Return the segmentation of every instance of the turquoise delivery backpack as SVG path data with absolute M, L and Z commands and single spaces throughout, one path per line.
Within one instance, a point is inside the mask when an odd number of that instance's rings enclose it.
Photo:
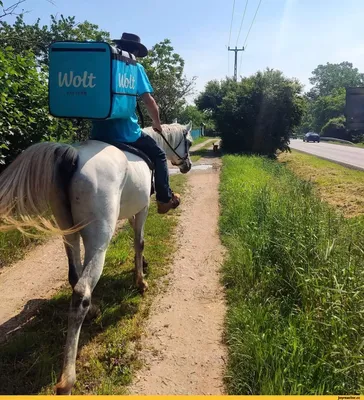
M 87 42 L 59 41 L 53 43 L 49 49 L 49 111 L 52 116 L 62 118 L 76 118 L 97 120 L 112 119 L 125 119 L 130 117 L 134 114 L 136 109 L 137 68 L 135 57 L 129 53 L 118 49 L 104 42 Z

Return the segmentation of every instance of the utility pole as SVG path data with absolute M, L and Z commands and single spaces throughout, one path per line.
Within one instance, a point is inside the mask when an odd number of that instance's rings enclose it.
M 237 55 L 239 51 L 243 51 L 245 50 L 244 47 L 240 48 L 237 48 L 235 45 L 235 48 L 230 48 L 230 45 L 228 48 L 228 51 L 233 51 L 235 54 L 234 71 L 234 77 L 235 83 L 237 80 Z

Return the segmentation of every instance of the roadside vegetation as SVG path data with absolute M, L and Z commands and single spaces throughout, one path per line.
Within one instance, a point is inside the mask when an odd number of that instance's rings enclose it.
M 312 183 L 318 196 L 339 210 L 344 216 L 349 217 L 364 215 L 364 172 L 344 167 L 333 162 L 327 161 L 311 155 L 299 152 L 293 150 L 291 153 L 281 153 L 278 158 L 280 162 L 287 166 L 291 170 L 301 178 Z
M 223 269 L 223 279 L 226 287 L 228 304 L 226 337 L 229 354 L 226 382 L 229 394 L 301 395 L 334 394 L 360 394 L 364 388 L 364 356 L 362 330 L 364 323 L 364 259 L 363 255 L 364 233 L 364 219 L 360 217 L 347 219 L 316 196 L 311 183 L 303 181 L 281 164 L 258 157 L 236 156 L 224 156 L 220 190 L 222 209 L 220 223 L 221 236 L 228 253 Z
M 191 161 L 193 162 L 197 162 L 201 157 L 214 156 L 214 154 L 212 151 L 213 143 L 215 142 L 209 142 L 209 143 L 205 145 L 201 148 L 197 150 L 193 151 L 191 151 Z M 212 138 L 215 139 L 216 143 L 220 140 L 217 136 L 217 138 Z
M 147 277 L 150 289 L 144 299 L 137 291 L 133 282 L 134 257 L 133 248 L 133 233 L 127 225 L 115 236 L 108 250 L 103 274 L 94 292 L 93 303 L 100 306 L 101 314 L 94 320 L 84 324 L 81 334 L 77 365 L 78 379 L 73 394 L 124 394 L 126 385 L 130 383 L 133 373 L 140 365 L 137 355 L 143 320 L 147 317 L 151 301 L 163 283 L 163 277 L 168 271 L 168 266 L 175 249 L 174 234 L 179 212 L 163 216 L 157 214 L 154 202 L 150 208 L 150 214 L 147 220 L 145 236 L 145 256 L 149 263 L 149 271 Z M 36 316 L 23 330 L 0 345 L 1 362 L 0 367 L 0 394 L 51 394 L 62 364 L 62 354 L 66 336 L 67 318 L 71 291 L 67 286 L 49 301 L 44 302 Z M 171 183 L 174 190 L 183 193 L 186 177 L 181 175 L 171 177 Z
M 0 232 L 0 270 L 5 267 L 17 261 L 23 257 L 26 253 L 28 251 L 43 241 L 42 237 L 34 238 L 28 237 L 24 235 L 18 231 L 12 231 L 8 232 Z
M 202 143 L 210 139 L 215 139 L 215 138 L 213 137 L 207 136 L 202 136 L 204 137 L 199 137 L 193 140 L 193 144 L 192 145 L 194 146 Z M 217 137 L 216 140 L 218 140 L 218 139 Z

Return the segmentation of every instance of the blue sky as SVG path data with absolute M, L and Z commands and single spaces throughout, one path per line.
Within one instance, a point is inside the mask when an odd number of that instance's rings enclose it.
M 30 11 L 26 16 L 26 21 L 32 23 L 39 17 L 44 24 L 48 24 L 51 14 L 75 15 L 78 21 L 88 20 L 99 25 L 103 29 L 109 31 L 113 37 L 120 37 L 123 31 L 138 33 L 148 48 L 165 38 L 171 39 L 173 47 L 186 61 L 185 71 L 188 77 L 197 76 L 196 90 L 202 90 L 206 82 L 212 79 L 220 79 L 233 74 L 233 54 L 227 50 L 233 4 L 233 0 L 139 0 L 138 2 L 117 0 L 56 0 L 54 5 L 44 0 L 27 0 L 23 7 Z M 287 76 L 299 78 L 309 89 L 308 79 L 313 69 L 320 63 L 350 61 L 364 73 L 364 0 L 262 0 L 261 6 L 247 42 L 246 52 L 239 53 L 239 75 L 245 76 L 267 67 L 281 69 Z M 239 28 L 246 0 L 236 0 L 230 46 L 235 46 Z M 248 6 L 238 46 L 242 46 L 258 4 L 260 0 L 248 0 Z M 10 0 L 4 0 L 5 4 L 10 4 Z

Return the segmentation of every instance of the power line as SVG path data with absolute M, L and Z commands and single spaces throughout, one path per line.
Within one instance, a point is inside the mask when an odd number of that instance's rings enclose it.
M 238 35 L 236 42 L 236 47 L 238 44 L 238 43 L 240 36 L 243 24 L 245 17 L 246 12 L 249 0 L 246 0 L 245 8 L 244 11 L 241 22 Z
M 243 47 L 246 47 L 246 44 L 252 27 L 254 23 L 259 9 L 261 4 L 262 0 L 260 0 L 258 5 L 254 16 L 250 27 L 245 40 L 244 43 Z
M 235 8 L 235 0 L 233 0 L 233 6 L 231 20 L 230 28 L 229 39 L 228 46 L 230 46 L 231 38 L 232 29 L 233 21 L 234 14 Z

